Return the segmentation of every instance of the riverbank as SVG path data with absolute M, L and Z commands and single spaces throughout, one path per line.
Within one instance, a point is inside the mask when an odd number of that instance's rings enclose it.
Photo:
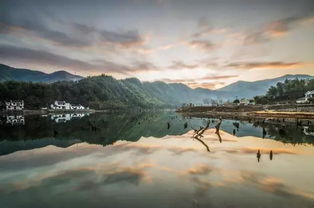
M 270 106 L 262 105 L 252 105 L 250 106 L 202 106 L 188 107 L 179 109 L 178 108 L 176 112 L 183 114 L 184 116 L 207 117 L 225 118 L 246 119 L 246 120 L 256 118 L 282 118 L 305 119 L 314 119 L 314 105 L 274 105 Z
M 46 110 L 41 109 L 39 110 L 35 110 L 23 109 L 25 110 L 15 111 L 8 111 L 6 110 L 0 111 L 0 115 L 21 115 L 21 114 L 26 116 L 31 115 L 38 115 L 53 114 L 57 114 L 74 113 L 89 113 L 102 112 L 106 112 L 103 110 L 85 109 L 83 110 Z

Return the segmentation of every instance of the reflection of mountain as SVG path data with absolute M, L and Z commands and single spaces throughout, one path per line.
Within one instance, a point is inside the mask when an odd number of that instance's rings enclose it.
M 10 154 L 11 153 L 16 151 L 25 150 L 44 147 L 50 145 L 52 145 L 65 148 L 79 142 L 79 140 L 60 140 L 53 138 L 40 138 L 42 139 L 26 140 L 16 140 L 18 141 L 6 140 L 0 142 L 0 155 Z
M 136 141 L 143 136 L 147 137 L 151 136 L 159 138 L 168 135 L 180 135 L 185 133 L 189 130 L 188 128 L 184 129 L 184 125 L 185 121 L 180 117 L 173 113 L 166 112 L 150 113 L 136 113 L 99 114 L 95 114 L 78 119 L 74 119 L 65 123 L 57 123 L 46 117 L 37 117 L 31 116 L 26 118 L 25 126 L 12 126 L 6 125 L 0 126 L 0 140 L 9 140 L 13 142 L 2 141 L 6 145 L 6 149 L 10 149 L 13 151 L 20 149 L 30 149 L 39 147 L 49 145 L 49 144 L 61 147 L 66 147 L 77 142 L 85 142 L 105 145 L 110 144 L 118 140 Z M 8 154 L 8 150 L 0 149 L 0 154 Z M 170 129 L 167 129 L 167 122 L 170 122 L 171 126 Z M 198 120 L 198 125 L 202 125 L 201 120 Z M 7 147 L 11 145 L 16 147 L 11 148 Z M 45 140 L 42 142 L 37 141 L 43 139 Z M 20 142 L 20 140 L 27 140 L 24 142 Z M 54 139 L 48 139 L 46 138 L 56 138 Z
M 19 150 L 23 150 L 41 147 L 49 145 L 54 145 L 60 147 L 67 147 L 76 143 L 83 142 L 105 145 L 113 143 L 118 140 L 136 141 L 142 137 L 153 137 L 160 138 L 169 135 L 181 135 L 189 131 L 193 127 L 195 129 L 205 125 L 206 120 L 199 118 L 184 119 L 179 115 L 172 112 L 144 112 L 140 113 L 136 113 L 94 114 L 80 118 L 75 118 L 65 123 L 56 123 L 48 117 L 29 116 L 25 118 L 25 126 L 0 125 L 0 154 L 7 154 Z M 250 136 L 263 137 L 263 127 L 266 132 L 266 137 L 284 142 L 295 143 L 309 143 L 313 144 L 312 136 L 305 135 L 302 127 L 298 127 L 292 124 L 286 124 L 285 128 L 281 127 L 281 124 L 251 123 L 245 121 L 223 120 L 221 127 L 222 130 L 232 134 L 235 128 L 235 123 L 238 123 L 239 127 L 235 132 L 236 136 Z M 214 128 L 215 122 L 211 122 L 210 128 Z M 186 121 L 188 124 L 187 128 L 183 128 Z M 168 121 L 171 127 L 168 129 Z

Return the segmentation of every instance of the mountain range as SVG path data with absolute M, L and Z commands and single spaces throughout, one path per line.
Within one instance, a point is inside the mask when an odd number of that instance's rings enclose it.
M 45 82 L 50 83 L 58 81 L 77 81 L 83 78 L 83 77 L 76 75 L 74 75 L 65 71 L 57 71 L 49 74 L 42 72 L 28 69 L 16 68 L 11 67 L 3 64 L 0 64 L 0 81 L 7 81 L 11 80 L 18 81 Z
M 287 79 L 313 79 L 313 76 L 300 74 L 294 75 L 287 75 L 275 78 L 250 82 L 246 81 L 238 81 L 222 88 L 215 90 L 211 90 L 203 88 L 199 88 L 193 89 L 181 83 L 173 83 L 169 84 L 161 81 L 151 82 L 142 82 L 136 78 L 130 78 L 122 80 L 117 80 L 109 76 L 90 77 L 86 78 L 71 74 L 65 71 L 59 71 L 49 74 L 42 72 L 26 69 L 18 69 L 6 65 L 0 64 L 0 82 L 12 80 L 17 81 L 40 83 L 54 83 L 58 81 L 79 81 L 76 87 L 78 88 L 83 85 L 90 86 L 91 88 L 89 93 L 95 93 L 94 98 L 101 95 L 104 99 L 126 104 L 131 100 L 137 103 L 142 102 L 151 105 L 152 103 L 177 105 L 185 103 L 203 104 L 204 99 L 232 100 L 236 98 L 252 98 L 258 95 L 264 95 L 270 87 Z M 60 85 L 53 85 L 57 87 Z

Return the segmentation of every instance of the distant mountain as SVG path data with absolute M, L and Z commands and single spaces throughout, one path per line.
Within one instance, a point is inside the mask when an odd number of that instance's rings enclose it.
M 283 82 L 287 79 L 314 79 L 314 76 L 299 74 L 293 75 L 289 75 L 289 74 L 281 77 L 256 81 L 251 82 L 243 81 L 238 81 L 222 88 L 214 91 L 217 93 L 221 93 L 222 97 L 232 99 L 237 98 L 235 97 L 242 98 L 253 98 L 254 96 L 261 95 L 265 95 L 267 91 L 271 86 L 275 85 L 279 82 Z
M 204 104 L 204 99 L 232 100 L 236 98 L 252 98 L 258 95 L 265 95 L 270 86 L 272 86 L 287 79 L 313 79 L 313 76 L 305 75 L 286 75 L 278 78 L 255 81 L 254 82 L 240 81 L 234 83 L 217 90 L 212 90 L 201 88 L 193 89 L 181 83 L 167 83 L 159 81 L 153 82 L 142 82 L 136 78 L 131 78 L 120 80 L 105 75 L 85 78 L 71 74 L 65 71 L 60 71 L 48 74 L 42 72 L 25 69 L 18 69 L 0 64 L 0 81 L 14 80 L 19 81 L 30 81 L 35 82 L 32 86 L 21 82 L 16 84 L 16 86 L 11 85 L 5 86 L 0 84 L 0 100 L 15 99 L 23 99 L 32 107 L 41 107 L 53 102 L 55 100 L 66 100 L 73 103 L 79 103 L 100 109 L 111 107 L 142 106 L 141 107 L 179 105 L 185 103 Z M 36 82 L 52 83 L 50 85 L 38 86 Z M 77 81 L 79 82 L 59 83 L 55 83 L 58 81 Z M 43 90 L 42 94 L 37 94 L 36 88 Z
M 45 72 L 36 71 L 28 69 L 14 68 L 3 64 L 0 64 L 0 81 L 7 81 L 12 80 L 16 81 L 39 82 L 45 82 L 50 83 L 60 81 L 77 81 L 82 79 L 83 77 L 71 74 L 65 71 L 60 71 L 54 72 L 50 74 L 44 73 Z

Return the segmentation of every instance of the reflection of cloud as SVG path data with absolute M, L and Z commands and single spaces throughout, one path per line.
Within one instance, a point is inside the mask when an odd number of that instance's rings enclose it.
M 105 174 L 105 179 L 104 177 L 103 183 L 107 184 L 111 184 L 125 182 L 130 183 L 136 185 L 138 185 L 142 178 L 143 179 L 146 175 L 146 174 L 143 170 L 139 170 L 130 168 L 126 168 L 128 169 L 121 170 L 113 173 Z
M 186 170 L 185 173 L 191 175 L 205 175 L 209 173 L 212 169 L 211 167 L 210 167 L 206 164 L 202 164 L 197 166 L 196 166 Z
M 160 145 L 147 144 L 135 143 L 124 143 L 120 144 L 116 144 L 115 143 L 114 148 L 120 151 L 122 150 L 125 151 L 131 151 L 136 153 L 137 154 L 142 155 L 142 154 L 146 155 L 151 154 L 156 151 L 162 150 L 166 150 L 178 155 L 179 155 L 186 152 L 193 152 L 197 151 L 197 149 L 188 147 L 182 147 L 176 146 L 168 147 Z
M 272 193 L 280 196 L 287 197 L 301 197 L 307 199 L 314 199 L 314 194 L 312 193 L 301 191 L 287 185 L 281 180 L 277 178 L 269 177 L 263 175 L 259 175 L 254 173 L 248 172 L 242 172 L 241 176 L 243 177 L 244 181 L 249 182 L 253 184 L 258 188 L 263 190 L 264 191 Z
M 296 154 L 296 152 L 292 152 L 294 151 L 288 149 L 274 148 L 270 148 L 252 147 L 243 147 L 239 149 L 232 149 L 226 150 L 226 152 L 231 153 L 248 154 L 257 153 L 258 149 L 259 151 L 260 149 L 261 153 L 266 153 L 268 154 L 272 149 L 274 155 L 275 154 Z

